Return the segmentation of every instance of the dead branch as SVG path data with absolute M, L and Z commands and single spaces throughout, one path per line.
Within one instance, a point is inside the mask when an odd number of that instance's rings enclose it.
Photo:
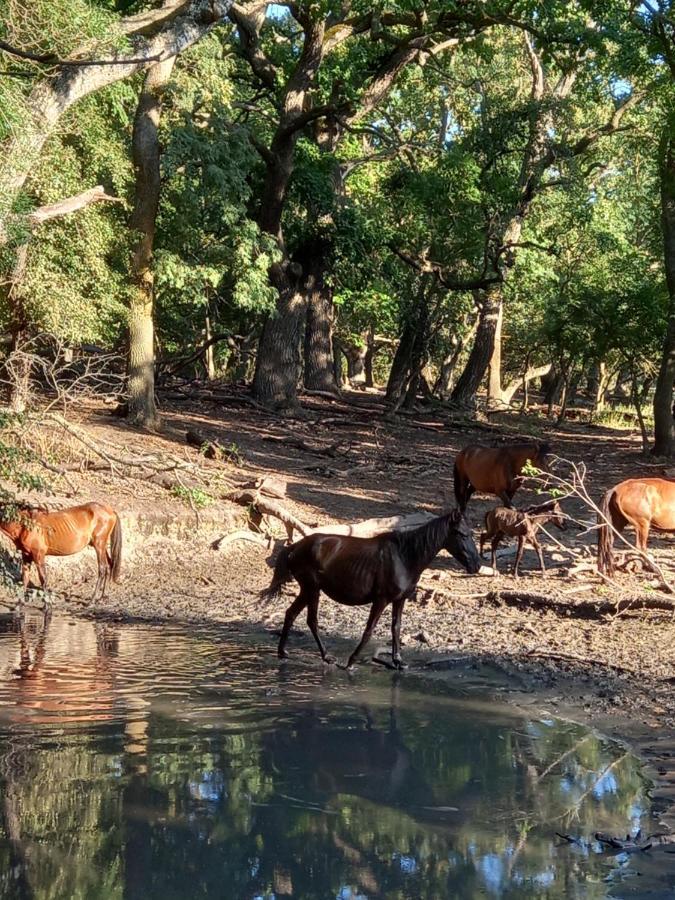
M 340 441 L 329 444 L 311 443 L 299 438 L 288 437 L 273 435 L 266 435 L 262 437 L 264 441 L 286 445 L 305 452 L 317 455 L 327 456 L 331 458 L 338 456 L 338 451 L 342 445 Z
M 667 600 L 654 597 L 642 597 L 619 600 L 615 602 L 606 600 L 584 601 L 576 603 L 561 602 L 549 595 L 529 592 L 503 591 L 494 591 L 487 597 L 490 601 L 498 605 L 502 602 L 509 606 L 520 608 L 530 608 L 546 610 L 565 617 L 571 616 L 587 619 L 599 619 L 629 610 L 653 610 L 675 612 L 675 605 Z
M 287 488 L 287 483 L 285 479 L 279 478 L 272 476 L 262 476 L 254 480 L 239 485 L 239 489 L 244 490 L 255 490 L 262 494 L 273 498 L 282 499 L 286 496 Z
M 211 440 L 199 431 L 190 429 L 186 433 L 185 437 L 187 443 L 191 446 L 198 448 L 204 457 L 210 459 L 222 459 L 226 454 L 226 449 L 216 440 Z
M 238 541 L 245 541 L 253 543 L 266 549 L 270 549 L 269 541 L 263 538 L 262 536 L 251 531 L 241 530 L 226 535 L 214 541 L 211 545 L 211 550 L 217 550 L 222 549 L 232 543 Z
M 293 540 L 294 531 L 305 537 L 312 529 L 275 501 L 262 496 L 260 492 L 249 490 L 238 490 L 226 494 L 223 498 L 239 505 L 249 507 L 263 515 L 270 515 L 280 520 L 286 528 L 289 543 Z
M 540 472 L 532 477 L 548 490 L 552 484 L 557 490 L 562 489 L 568 495 L 574 495 L 596 514 L 598 520 L 609 528 L 615 539 L 617 538 L 633 552 L 644 560 L 651 571 L 657 575 L 662 589 L 669 594 L 675 594 L 675 588 L 668 582 L 662 569 L 648 554 L 635 546 L 620 532 L 613 525 L 603 514 L 600 508 L 589 494 L 585 484 L 586 468 L 584 463 L 577 464 L 569 460 L 559 457 L 554 457 L 554 462 L 569 467 L 571 474 L 569 478 L 564 478 L 551 471 L 545 472 Z M 599 572 L 596 567 L 596 574 L 615 587 L 619 586 Z

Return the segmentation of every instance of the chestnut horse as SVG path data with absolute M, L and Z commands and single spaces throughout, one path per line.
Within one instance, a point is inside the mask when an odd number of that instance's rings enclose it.
M 614 535 L 608 526 L 607 521 L 620 533 L 627 525 L 633 526 L 636 532 L 636 545 L 639 550 L 646 551 L 650 528 L 660 531 L 675 531 L 675 480 L 645 477 L 647 478 L 629 479 L 620 483 L 605 493 L 600 508 L 598 535 L 598 571 L 610 575 L 615 571 L 613 552 Z
M 370 613 L 361 640 L 349 658 L 347 668 L 352 666 L 370 638 L 384 609 L 392 603 L 392 662 L 394 668 L 403 668 L 400 652 L 400 631 L 402 610 L 405 602 L 414 592 L 422 572 L 443 548 L 453 555 L 466 570 L 474 574 L 480 569 L 480 560 L 469 527 L 458 510 L 432 519 L 428 523 L 411 531 L 390 531 L 368 538 L 317 533 L 309 535 L 280 552 L 270 586 L 261 593 L 261 600 L 270 600 L 278 596 L 284 583 L 295 577 L 300 586 L 300 594 L 287 610 L 278 649 L 279 658 L 288 657 L 285 647 L 292 624 L 303 609 L 307 608 L 307 623 L 325 662 L 335 662 L 334 658 L 328 656 L 318 632 L 318 607 L 321 589 L 337 603 L 350 606 L 371 604 Z
M 512 508 L 512 498 L 524 480 L 520 475 L 528 460 L 539 469 L 545 469 L 550 448 L 546 442 L 529 442 L 496 447 L 488 447 L 481 445 L 470 445 L 461 450 L 455 459 L 454 468 L 454 493 L 460 509 L 463 513 L 474 491 L 497 495 L 506 507 Z
M 22 555 L 22 579 L 24 590 L 28 590 L 30 566 L 35 561 L 41 586 L 46 591 L 45 557 L 50 555 L 65 556 L 77 553 L 89 546 L 94 546 L 98 561 L 98 576 L 91 600 L 95 599 L 100 586 L 102 600 L 105 594 L 109 575 L 114 582 L 119 580 L 122 551 L 122 532 L 119 516 L 111 507 L 97 503 L 89 503 L 84 505 L 52 512 L 26 507 L 19 507 L 17 514 L 11 518 L 0 517 L 0 530 L 9 536 Z M 110 552 L 106 549 L 110 539 Z

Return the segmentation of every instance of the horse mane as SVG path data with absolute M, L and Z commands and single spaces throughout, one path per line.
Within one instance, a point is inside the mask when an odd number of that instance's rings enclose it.
M 404 559 L 411 562 L 424 558 L 433 550 L 437 552 L 445 542 L 450 521 L 456 515 L 455 511 L 433 518 L 427 523 L 415 529 L 407 531 L 400 530 L 391 532 L 392 538 Z

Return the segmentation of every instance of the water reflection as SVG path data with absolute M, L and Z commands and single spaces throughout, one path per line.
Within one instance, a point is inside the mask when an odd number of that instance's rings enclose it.
M 579 727 L 557 721 L 524 721 L 495 706 L 462 703 L 436 687 L 365 669 L 353 678 L 300 663 L 279 667 L 270 655 L 216 631 L 92 624 L 59 617 L 29 620 L 0 635 L 0 770 L 1 776 L 0 895 L 4 897 L 81 898 L 329 898 L 606 897 L 607 858 L 558 844 L 555 830 L 624 832 L 639 822 L 646 808 L 645 787 L 634 758 Z

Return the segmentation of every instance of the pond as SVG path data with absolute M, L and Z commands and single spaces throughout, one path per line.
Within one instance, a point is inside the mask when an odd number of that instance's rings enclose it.
M 597 898 L 631 896 L 637 880 L 635 860 L 600 853 L 594 843 L 577 847 L 559 840 L 556 830 L 590 838 L 596 830 L 622 834 L 649 823 L 648 789 L 636 757 L 583 727 L 553 719 L 522 718 L 506 704 L 450 689 L 444 680 L 396 674 L 365 664 L 353 674 L 318 666 L 313 650 L 279 665 L 271 641 L 234 634 L 225 628 L 99 623 L 54 615 L 45 628 L 40 615 L 0 632 L 0 896 L 47 898 L 337 898 Z

